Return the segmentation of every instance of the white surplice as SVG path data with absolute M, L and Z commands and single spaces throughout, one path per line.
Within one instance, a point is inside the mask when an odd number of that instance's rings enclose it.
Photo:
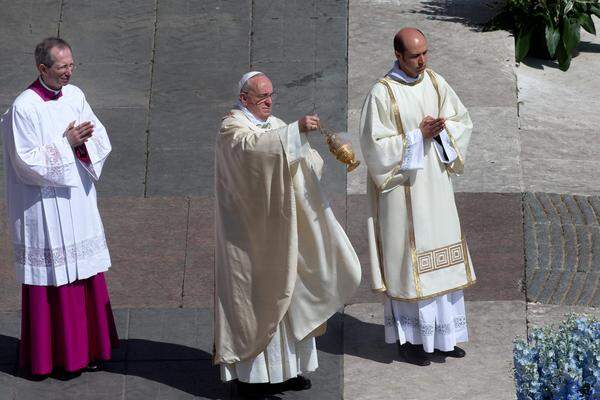
M 45 102 L 34 90 L 28 89 L 21 93 L 2 117 L 0 127 L 3 136 L 6 183 L 6 196 L 9 225 L 13 243 L 17 278 L 20 283 L 44 286 L 59 286 L 92 276 L 107 270 L 111 264 L 103 227 L 98 209 L 94 182 L 100 178 L 104 162 L 111 150 L 111 145 L 104 127 L 94 114 L 80 89 L 72 85 L 62 87 L 62 97 Z M 73 121 L 77 124 L 90 120 L 94 126 L 93 136 L 85 143 L 91 163 L 79 161 L 64 134 L 69 124 Z
M 452 351 L 457 343 L 468 342 L 468 337 L 466 315 L 465 311 L 463 291 L 459 290 L 448 294 L 436 297 L 432 299 L 413 302 L 400 301 L 386 298 L 384 304 L 385 342 L 392 344 L 398 341 L 402 344 L 408 342 L 416 345 L 421 344 L 426 352 L 431 353 L 436 349 L 443 351 Z

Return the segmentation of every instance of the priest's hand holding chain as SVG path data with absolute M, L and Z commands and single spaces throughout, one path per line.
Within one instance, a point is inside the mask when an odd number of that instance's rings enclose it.
M 445 127 L 445 118 L 434 118 L 430 116 L 426 116 L 422 121 L 419 126 L 422 133 L 424 139 L 430 139 L 438 135 Z
M 314 115 L 307 115 L 298 120 L 299 130 L 304 133 L 315 130 L 319 128 L 320 120 L 318 116 Z
M 72 147 L 76 147 L 85 143 L 92 135 L 94 127 L 90 121 L 87 121 L 75 126 L 75 120 L 69 124 L 64 134 Z

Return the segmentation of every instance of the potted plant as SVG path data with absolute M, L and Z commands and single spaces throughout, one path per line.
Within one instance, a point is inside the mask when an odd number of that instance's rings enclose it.
M 592 14 L 600 18 L 600 0 L 507 0 L 498 14 L 485 24 L 484 31 L 503 29 L 512 32 L 515 37 L 515 58 L 519 63 L 528 53 L 538 57 L 558 60 L 559 68 L 564 71 L 569 68 L 573 52 L 580 40 L 580 27 L 592 34 L 596 34 Z

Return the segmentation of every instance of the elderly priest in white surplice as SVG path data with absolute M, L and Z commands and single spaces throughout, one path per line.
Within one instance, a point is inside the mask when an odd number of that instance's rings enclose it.
M 216 252 L 215 347 L 214 362 L 221 365 L 222 381 L 238 380 L 238 388 L 242 393 L 261 396 L 271 384 L 285 382 L 284 389 L 299 390 L 310 388 L 310 381 L 301 374 L 315 370 L 318 366 L 315 336 L 323 331 L 323 325 L 353 294 L 360 282 L 360 266 L 356 254 L 322 192 L 320 180 L 323 162 L 318 153 L 310 147 L 306 135 L 319 127 L 319 119 L 315 116 L 306 116 L 290 125 L 271 115 L 273 87 L 268 77 L 255 71 L 244 75 L 239 84 L 240 95 L 236 107 L 223 118 L 216 145 Z
M 15 99 L 11 107 L 2 116 L 0 127 L 3 139 L 8 219 L 14 252 L 17 281 L 22 284 L 21 336 L 19 356 L 21 374 L 45 376 L 54 372 L 70 376 L 79 374 L 82 369 L 98 369 L 98 362 L 111 359 L 112 349 L 119 344 L 104 275 L 111 263 L 97 201 L 95 183 L 100 179 L 104 164 L 111 151 L 111 146 L 107 131 L 91 109 L 82 90 L 69 83 L 75 66 L 70 45 L 63 39 L 52 37 L 40 42 L 34 51 L 39 77 Z
M 386 294 L 384 307 L 386 343 L 399 343 L 401 353 L 408 362 L 419 365 L 429 365 L 428 353 L 437 351 L 451 357 L 463 357 L 465 352 L 454 345 L 468 340 L 464 302 L 462 289 L 474 283 L 475 277 L 466 242 L 462 234 L 454 197 L 451 175 L 461 174 L 472 127 L 469 114 L 453 90 L 440 75 L 427 68 L 427 41 L 421 32 L 413 28 L 405 28 L 396 35 L 394 42 L 396 61 L 387 75 L 376 83 L 364 102 L 361 118 L 361 147 L 368 169 L 368 188 L 370 207 L 368 226 L 373 290 Z

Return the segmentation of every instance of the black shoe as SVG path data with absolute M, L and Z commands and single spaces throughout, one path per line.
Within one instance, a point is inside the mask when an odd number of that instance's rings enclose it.
M 91 361 L 85 369 L 86 372 L 96 372 L 102 370 L 103 366 L 101 362 L 97 361 Z
M 76 378 L 80 376 L 82 372 L 80 371 L 67 371 L 61 368 L 57 368 L 52 372 L 51 376 L 55 379 L 63 381 L 68 381 Z
M 17 370 L 17 372 L 16 376 L 30 381 L 37 382 L 43 381 L 49 377 L 49 375 L 40 375 L 32 374 L 30 370 L 25 368 L 21 369 L 21 368 Z
M 436 350 L 436 351 L 445 356 L 455 358 L 462 358 L 466 356 L 466 352 L 464 350 L 457 346 L 456 345 L 452 351 L 442 351 Z
M 419 366 L 429 366 L 431 363 L 426 352 L 422 349 L 424 348 L 420 345 L 414 345 L 408 342 L 403 345 L 399 346 L 399 353 L 402 358 L 408 363 Z
M 300 375 L 299 375 L 295 377 L 291 379 L 290 379 L 284 383 L 286 390 L 299 391 L 310 389 L 312 386 L 311 380 Z
M 253 384 L 239 381 L 236 381 L 237 391 L 238 395 L 246 399 L 259 400 L 265 400 L 269 399 L 269 394 L 267 390 L 269 385 L 270 384 L 258 383 Z

